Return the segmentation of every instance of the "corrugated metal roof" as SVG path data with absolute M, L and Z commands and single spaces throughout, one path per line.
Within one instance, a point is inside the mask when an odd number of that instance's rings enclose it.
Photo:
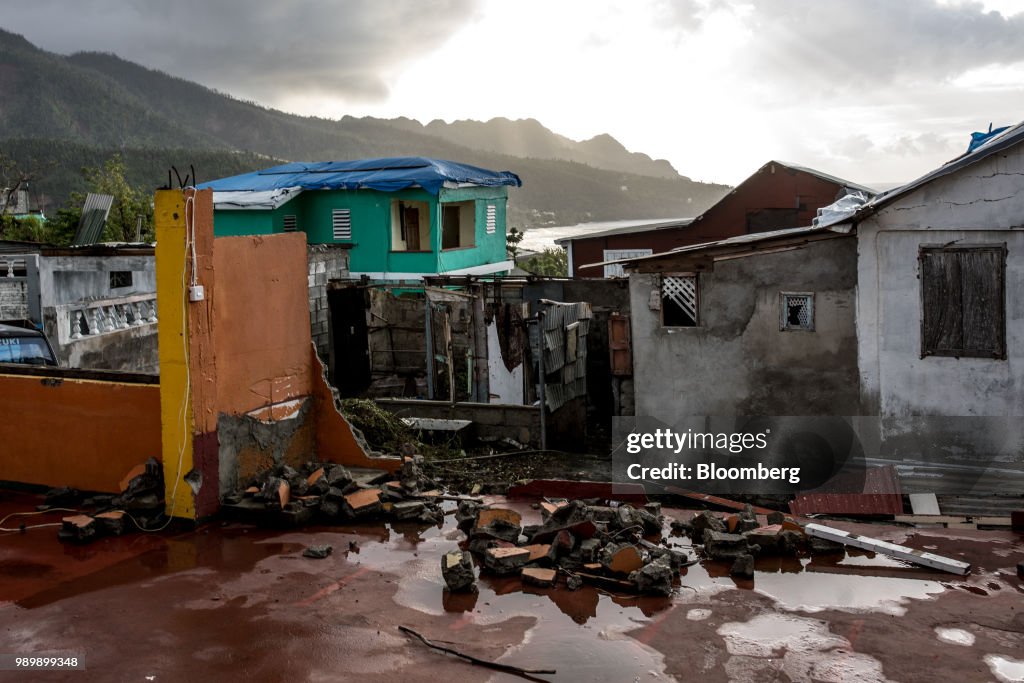
M 799 165 L 777 160 L 772 160 L 769 164 L 773 163 L 798 171 L 806 173 L 836 184 L 848 189 L 864 192 L 869 195 L 873 195 L 877 194 L 877 190 L 830 174 L 825 173 L 815 169 Z
M 87 245 L 99 242 L 114 199 L 112 195 L 88 193 L 82 211 L 80 220 L 72 245 Z
M 555 244 L 562 246 L 572 241 L 595 238 L 600 238 L 668 229 L 688 227 L 695 218 L 681 218 L 655 222 L 647 222 L 588 233 L 583 233 L 554 240 Z
M 791 512 L 796 515 L 821 514 L 882 515 L 903 515 L 902 493 L 897 472 L 893 465 L 867 468 L 864 473 L 863 493 L 829 493 L 801 495 L 794 498 L 789 505 Z

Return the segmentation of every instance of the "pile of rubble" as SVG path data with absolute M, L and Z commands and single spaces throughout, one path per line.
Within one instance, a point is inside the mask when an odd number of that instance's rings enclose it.
M 222 508 L 225 512 L 260 524 L 298 526 L 313 523 L 331 524 L 344 521 L 380 518 L 435 524 L 443 522 L 444 514 L 438 502 L 447 497 L 423 474 L 421 455 L 403 455 L 401 467 L 395 475 L 378 471 L 356 473 L 340 465 L 329 463 L 309 462 L 297 469 L 286 465 L 281 465 L 255 476 L 237 491 L 225 497 Z
M 118 536 L 139 528 L 145 530 L 158 528 L 166 522 L 162 465 L 154 457 L 132 469 L 120 483 L 122 491 L 119 495 L 98 495 L 87 498 L 74 489 L 56 489 L 49 491 L 41 508 L 78 506 L 94 509 L 91 513 L 83 513 L 63 518 L 58 537 L 64 542 L 87 543 L 104 536 Z
M 442 556 L 441 569 L 449 591 L 476 591 L 473 556 L 485 572 L 501 576 L 519 575 L 524 583 L 545 587 L 556 585 L 562 580 L 570 590 L 576 590 L 586 582 L 620 592 L 670 595 L 681 568 L 696 562 L 683 552 L 645 540 L 644 536 L 661 535 L 664 522 L 659 503 L 650 503 L 638 508 L 631 505 L 602 505 L 597 501 L 573 501 L 541 502 L 543 524 L 522 526 L 520 513 L 506 508 L 486 508 L 471 502 L 460 502 L 456 515 L 459 528 L 468 536 L 464 548 Z
M 673 531 L 684 533 L 692 539 L 695 545 L 700 545 L 702 554 L 706 560 L 732 561 L 731 574 L 741 578 L 752 578 L 754 573 L 754 559 L 756 555 L 791 555 L 846 552 L 844 546 L 838 543 L 806 535 L 801 524 L 779 512 L 768 514 L 767 525 L 761 526 L 751 506 L 747 506 L 744 512 L 722 516 L 708 511 L 698 513 L 689 521 L 674 521 L 671 525 Z

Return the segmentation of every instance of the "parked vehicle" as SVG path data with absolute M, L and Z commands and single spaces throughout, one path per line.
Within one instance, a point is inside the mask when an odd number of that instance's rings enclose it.
M 58 365 L 55 355 L 49 342 L 45 335 L 39 330 L 8 325 L 0 323 L 0 363 L 11 363 L 54 366 Z

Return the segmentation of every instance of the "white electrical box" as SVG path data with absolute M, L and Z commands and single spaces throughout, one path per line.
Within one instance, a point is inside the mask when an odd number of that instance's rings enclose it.
M 201 285 L 195 285 L 189 287 L 189 302 L 197 302 L 205 300 L 205 287 Z

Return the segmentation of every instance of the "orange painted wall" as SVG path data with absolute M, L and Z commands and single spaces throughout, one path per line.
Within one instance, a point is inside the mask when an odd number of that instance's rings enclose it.
M 292 233 L 266 236 L 220 237 L 213 242 L 213 265 L 215 276 L 212 314 L 216 360 L 216 406 L 219 413 L 241 415 L 271 404 L 308 396 L 312 393 L 312 377 L 309 353 L 311 343 L 307 277 L 307 253 L 304 233 Z
M 105 381 L 43 378 L 35 376 L 9 375 L 0 373 L 0 471 L 0 480 L 54 487 L 67 486 L 84 490 L 119 493 L 119 481 L 133 467 L 151 457 L 161 458 L 160 392 L 158 384 L 133 384 Z

